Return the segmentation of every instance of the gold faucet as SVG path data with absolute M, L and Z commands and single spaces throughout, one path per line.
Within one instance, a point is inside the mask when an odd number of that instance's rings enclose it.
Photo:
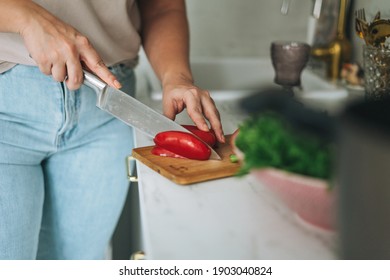
M 336 38 L 325 47 L 313 47 L 311 53 L 312 57 L 323 59 L 326 63 L 326 67 L 327 77 L 332 80 L 336 80 L 340 78 L 341 68 L 343 64 L 350 61 L 351 45 L 347 38 L 345 34 L 346 16 L 346 12 L 347 0 L 340 0 L 339 18 L 338 18 Z

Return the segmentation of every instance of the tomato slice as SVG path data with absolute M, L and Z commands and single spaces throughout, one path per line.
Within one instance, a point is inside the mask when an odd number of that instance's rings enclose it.
M 167 157 L 178 158 L 184 159 L 185 157 L 182 156 L 174 153 L 164 148 L 157 146 L 155 146 L 151 151 L 152 154 L 159 156 Z
M 203 141 L 209 145 L 210 147 L 214 147 L 216 145 L 217 141 L 216 136 L 213 130 L 205 131 L 203 131 L 197 128 L 197 126 L 193 125 L 181 125 L 185 128 L 197 136 Z
M 208 160 L 211 154 L 210 148 L 197 138 L 191 134 L 186 132 L 176 131 L 167 131 L 158 133 L 155 137 L 154 141 L 156 145 L 174 153 L 189 159 L 202 160 Z

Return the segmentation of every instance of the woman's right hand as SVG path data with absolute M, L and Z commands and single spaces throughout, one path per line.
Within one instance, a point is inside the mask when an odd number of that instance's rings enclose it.
M 27 0 L 13 0 L 11 1 L 0 1 L 1 7 L 8 5 L 19 19 L 16 32 L 20 34 L 31 57 L 37 64 L 42 73 L 48 75 L 52 75 L 53 79 L 59 82 L 66 81 L 67 87 L 72 90 L 78 89 L 81 85 L 83 81 L 83 75 L 82 66 L 84 66 L 93 72 L 108 84 L 119 89 L 120 84 L 114 75 L 110 72 L 97 52 L 91 44 L 88 38 L 71 26 L 65 23 L 34 2 Z

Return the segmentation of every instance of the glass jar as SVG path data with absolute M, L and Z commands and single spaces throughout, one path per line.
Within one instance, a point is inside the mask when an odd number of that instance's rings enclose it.
M 365 83 L 365 96 L 367 100 L 381 100 L 390 97 L 390 49 L 387 49 L 364 45 L 363 50 L 364 79 Z

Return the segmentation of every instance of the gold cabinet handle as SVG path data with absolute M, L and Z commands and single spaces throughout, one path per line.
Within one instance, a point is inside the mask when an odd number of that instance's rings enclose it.
M 127 173 L 127 177 L 130 182 L 138 182 L 138 178 L 137 177 L 132 175 L 131 166 L 131 162 L 136 160 L 135 159 L 135 158 L 131 155 L 127 157 L 126 160 Z

